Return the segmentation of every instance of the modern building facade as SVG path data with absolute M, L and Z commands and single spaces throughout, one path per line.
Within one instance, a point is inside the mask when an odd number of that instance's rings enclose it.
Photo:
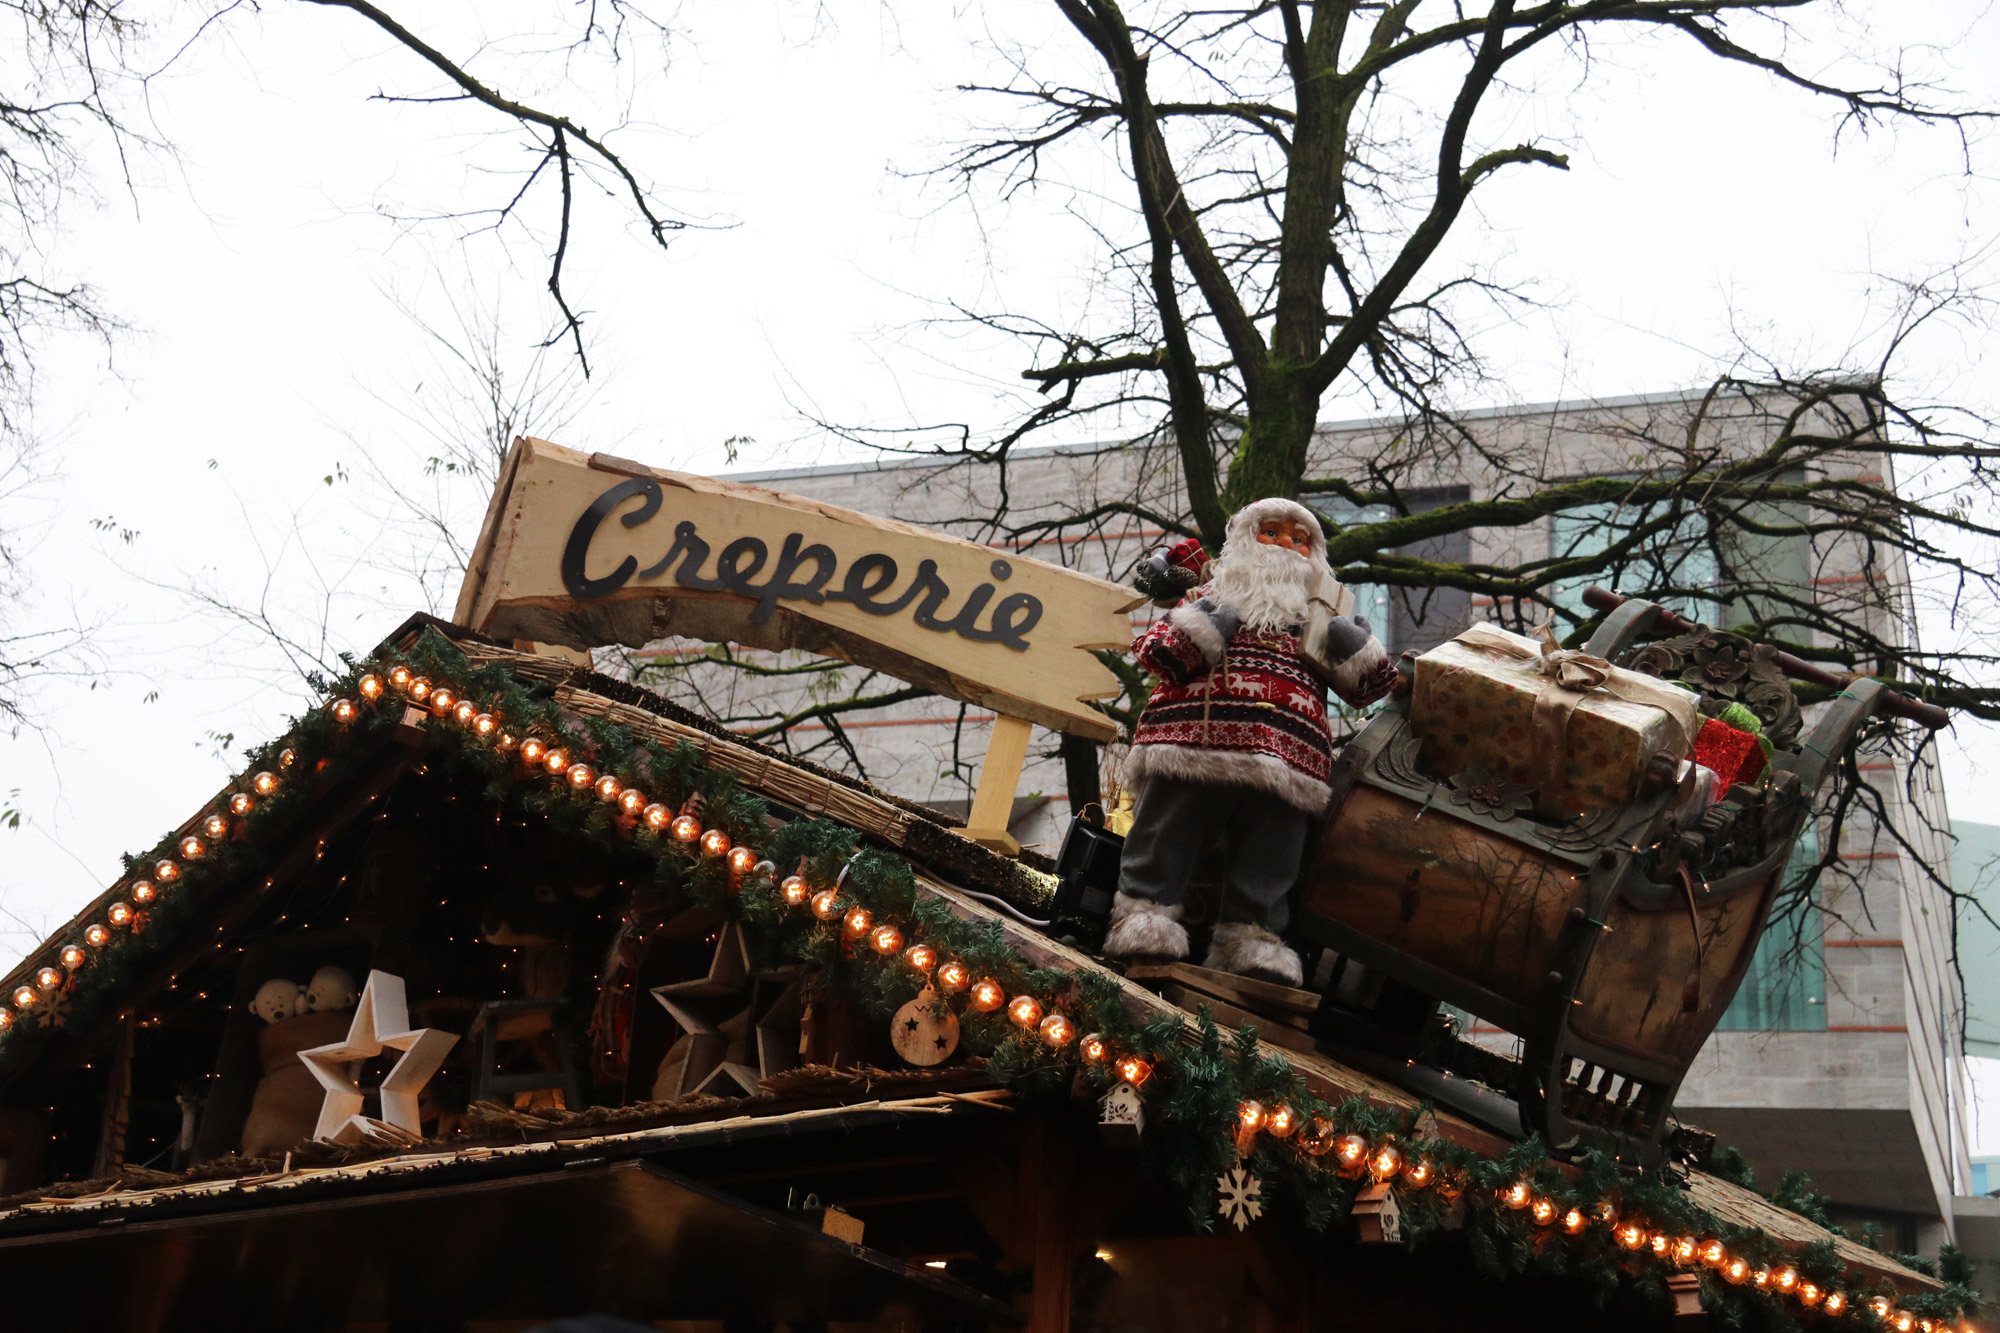
M 1744 1151 L 1766 1190 L 1788 1169 L 1807 1170 L 1842 1222 L 1880 1225 L 1889 1248 L 1931 1251 L 1954 1233 L 1952 1197 L 1971 1193 L 1963 1056 L 1964 1004 L 1953 965 L 1952 902 L 1937 878 L 1950 876 L 1949 826 L 1938 772 L 1885 748 L 1863 755 L 1861 771 L 1912 846 L 1907 850 L 1857 810 L 1844 823 L 1834 873 L 1822 876 L 1813 905 L 1772 929 L 1751 975 L 1681 1091 L 1681 1116 Z M 1112 449 L 1051 448 L 1014 454 L 1004 479 L 994 466 L 919 458 L 740 474 L 734 479 L 928 525 L 1119 580 L 1165 533 L 1122 508 L 1181 513 L 1178 466 L 1162 446 L 1140 442 Z M 665 642 L 628 655 L 615 669 L 640 674 L 650 687 L 722 717 L 733 727 L 945 809 L 963 809 L 976 777 L 991 717 L 939 698 L 899 699 L 883 707 L 812 713 L 850 695 L 894 698 L 901 683 L 801 659 L 720 662 L 704 644 Z M 1319 429 L 1312 475 L 1361 475 L 1371 460 L 1396 456 L 1405 500 L 1413 510 L 1503 494 L 1527 471 L 1542 479 L 1637 475 L 1653 442 L 1682 439 L 1696 399 L 1677 394 L 1471 412 L 1456 423 L 1478 446 L 1425 449 L 1396 422 L 1334 422 Z M 1775 542 L 1753 555 L 1772 581 L 1821 602 L 1842 598 L 1881 635 L 1914 634 L 1905 570 L 1839 535 Z M 1432 537 L 1400 553 L 1419 558 L 1513 564 L 1590 552 L 1628 515 L 1610 502 L 1523 525 Z M 1461 590 L 1356 587 L 1363 609 L 1393 652 L 1427 649 L 1473 622 L 1515 611 Z M 1019 789 L 1014 835 L 1053 854 L 1071 809 L 1055 736 L 1039 734 Z M 1691 531 L 1657 541 L 1620 590 L 1718 587 L 1714 553 Z M 1700 428 L 1718 451 L 1761 449 L 1771 424 L 1768 411 L 1711 412 Z M 1091 510 L 1101 516 L 1004 540 L 992 517 L 1005 490 L 1013 527 Z M 1328 499 L 1312 501 L 1333 525 L 1387 516 Z M 1581 579 L 1558 595 L 1580 608 Z M 1800 852 L 1808 865 L 1822 850 L 1809 839 Z M 1115 746 L 1104 775 L 1116 783 Z

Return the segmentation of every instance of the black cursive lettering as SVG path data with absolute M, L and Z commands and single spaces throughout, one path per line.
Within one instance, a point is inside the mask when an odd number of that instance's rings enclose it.
M 685 519 L 676 525 L 674 542 L 662 559 L 638 573 L 641 579 L 657 578 L 672 568 L 677 557 L 682 559 L 674 577 L 682 586 L 705 590 L 719 589 L 724 586 L 720 580 L 707 578 L 699 573 L 700 567 L 706 562 L 710 549 L 707 542 L 697 535 L 696 525 Z
M 771 578 L 758 590 L 758 604 L 752 615 L 753 623 L 762 624 L 769 621 L 780 600 L 804 600 L 818 605 L 828 599 L 823 589 L 837 567 L 837 556 L 827 545 L 816 543 L 801 549 L 802 533 L 787 534 Z M 809 560 L 815 568 L 810 578 L 802 582 L 794 577 Z
M 634 477 L 613 485 L 593 501 L 576 523 L 565 545 L 560 564 L 561 577 L 570 595 L 581 601 L 597 600 L 615 592 L 629 582 L 637 568 L 637 560 L 628 554 L 611 574 L 594 580 L 585 573 L 588 552 L 598 527 L 624 500 L 634 496 L 641 497 L 641 505 L 621 517 L 626 528 L 635 527 L 651 519 L 661 506 L 663 497 L 660 485 L 652 478 Z
M 621 516 L 622 525 L 631 529 L 652 520 L 663 504 L 663 488 L 653 478 L 635 477 L 618 482 L 596 498 L 576 522 L 564 546 L 560 564 L 564 587 L 579 601 L 598 600 L 616 593 L 633 581 L 671 576 L 679 586 L 701 590 L 724 590 L 755 602 L 752 623 L 768 623 L 780 602 L 798 600 L 815 603 L 846 601 L 872 616 L 890 616 L 913 606 L 912 621 L 927 630 L 957 634 L 970 641 L 999 643 L 1017 652 L 1029 649 L 1028 636 L 1043 616 L 1043 604 L 1031 594 L 1014 593 L 1000 599 L 984 629 L 977 622 L 996 595 L 994 583 L 978 583 L 951 617 L 939 614 L 953 593 L 934 559 L 922 559 L 908 587 L 892 595 L 900 573 L 897 561 L 885 553 L 865 553 L 848 566 L 836 591 L 827 590 L 839 569 L 839 556 L 825 543 L 806 545 L 801 532 L 787 533 L 768 578 L 761 585 L 753 581 L 772 562 L 770 548 L 760 537 L 744 536 L 732 540 L 717 554 L 713 576 L 701 573 L 713 549 L 690 519 L 676 523 L 672 543 L 661 558 L 643 570 L 629 553 L 610 574 L 593 579 L 585 572 L 591 548 L 601 524 L 630 498 L 640 502 Z M 988 570 L 995 581 L 1007 581 L 1015 571 L 1007 560 L 993 559 Z

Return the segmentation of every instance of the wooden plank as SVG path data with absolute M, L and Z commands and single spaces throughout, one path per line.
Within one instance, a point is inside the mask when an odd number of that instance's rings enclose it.
M 1023 719 L 1004 715 L 996 716 L 964 836 L 1011 856 L 1021 849 L 1007 828 L 1032 732 L 1031 724 Z
M 495 638 L 565 644 L 580 649 L 619 643 L 637 647 L 673 634 L 761 649 L 808 651 L 876 669 L 953 699 L 1098 740 L 1115 739 L 1116 725 L 1087 702 L 1117 694 L 1117 677 L 1089 650 L 1130 646 L 1129 611 L 1145 600 L 1130 588 L 948 534 L 725 480 L 674 472 L 524 438 L 514 448 L 462 589 L 456 619 Z
M 1318 1011 L 1321 996 L 1314 992 L 1198 966 L 1184 962 L 1134 965 L 1125 974 L 1135 981 L 1168 980 L 1200 993 L 1260 1012 L 1276 1011 L 1288 1022 L 1291 1018 L 1306 1019 Z

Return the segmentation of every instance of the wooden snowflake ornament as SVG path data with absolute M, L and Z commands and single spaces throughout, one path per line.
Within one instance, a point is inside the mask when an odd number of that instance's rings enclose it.
M 1253 1220 L 1261 1216 L 1263 1196 L 1261 1180 L 1239 1165 L 1218 1177 L 1218 1214 L 1241 1231 Z

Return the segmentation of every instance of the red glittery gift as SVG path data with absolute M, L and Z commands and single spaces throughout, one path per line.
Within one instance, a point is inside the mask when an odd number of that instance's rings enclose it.
M 1716 772 L 1721 779 L 1720 790 L 1725 791 L 1730 785 L 1754 783 L 1764 770 L 1765 756 L 1755 736 L 1710 717 L 1705 722 L 1695 741 L 1690 758 Z

